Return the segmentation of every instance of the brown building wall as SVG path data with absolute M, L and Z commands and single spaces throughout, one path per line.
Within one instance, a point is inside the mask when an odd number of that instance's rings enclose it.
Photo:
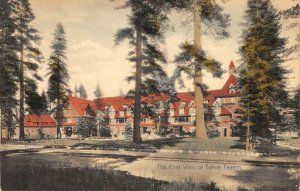
M 25 136 L 28 138 L 30 138 L 35 139 L 40 138 L 39 132 L 39 128 L 45 139 L 46 138 L 56 138 L 56 127 L 26 127 L 24 128 L 25 132 Z M 19 137 L 19 128 L 16 128 L 15 131 L 15 135 L 12 137 L 18 139 Z

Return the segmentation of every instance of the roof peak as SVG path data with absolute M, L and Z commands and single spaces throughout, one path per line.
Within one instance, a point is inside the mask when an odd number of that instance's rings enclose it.
M 232 59 L 229 66 L 230 68 L 235 67 L 235 65 Z

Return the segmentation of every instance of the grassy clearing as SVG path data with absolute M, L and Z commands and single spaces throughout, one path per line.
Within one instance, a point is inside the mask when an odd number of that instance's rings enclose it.
M 141 144 L 137 144 L 130 141 L 120 140 L 85 140 L 81 141 L 68 139 L 62 140 L 50 140 L 45 142 L 37 143 L 32 143 L 36 145 L 41 145 L 49 147 L 54 146 L 58 147 L 60 146 L 81 147 L 93 149 L 98 149 L 96 148 L 103 149 L 121 148 L 130 149 L 144 149 L 153 150 L 157 149 L 180 150 L 192 150 L 196 151 L 198 150 L 203 151 L 208 150 L 219 151 L 240 150 L 244 150 L 244 143 L 239 142 L 237 138 L 210 139 L 206 140 L 199 140 L 191 138 L 164 138 L 160 139 L 150 140 L 146 140 Z

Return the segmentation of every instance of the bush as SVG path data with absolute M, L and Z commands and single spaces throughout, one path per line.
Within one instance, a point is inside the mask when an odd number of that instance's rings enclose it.
M 100 136 L 101 137 L 112 137 L 111 131 L 109 127 L 107 126 L 101 126 L 99 130 Z
M 78 117 L 77 130 L 78 128 L 78 133 L 83 137 L 87 137 L 91 136 L 92 132 L 95 131 L 96 127 L 96 122 L 94 118 L 86 117 L 80 117 L 79 119 Z
M 206 128 L 207 132 L 207 136 L 210 138 L 215 138 L 220 136 L 220 133 L 217 128 L 212 127 L 208 127 Z
M 131 141 L 133 134 L 133 130 L 131 124 L 128 123 L 126 126 L 123 134 L 125 139 L 128 140 L 130 139 Z

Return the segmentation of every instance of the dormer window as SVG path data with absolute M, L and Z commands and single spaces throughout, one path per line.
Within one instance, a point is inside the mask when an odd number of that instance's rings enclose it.
M 125 104 L 124 104 L 121 106 L 125 109 L 129 106 Z
M 236 91 L 236 89 L 234 85 L 232 83 L 229 87 L 229 93 L 235 93 Z

